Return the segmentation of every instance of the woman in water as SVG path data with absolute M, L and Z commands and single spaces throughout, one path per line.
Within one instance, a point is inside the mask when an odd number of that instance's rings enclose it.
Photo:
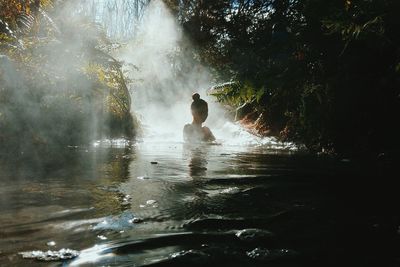
M 192 96 L 193 101 L 191 105 L 191 109 L 193 120 L 191 124 L 186 124 L 184 127 L 184 140 L 193 142 L 199 141 L 203 141 L 210 142 L 215 140 L 214 136 L 209 128 L 202 125 L 208 117 L 208 106 L 207 102 L 200 98 L 200 96 L 198 93 L 194 93 Z

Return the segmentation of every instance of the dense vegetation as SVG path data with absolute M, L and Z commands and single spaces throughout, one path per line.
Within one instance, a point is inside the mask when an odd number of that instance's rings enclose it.
M 400 109 L 400 39 L 399 28 L 400 2 L 396 0 L 218 0 L 164 0 L 176 16 L 199 53 L 196 59 L 212 66 L 219 81 L 232 81 L 216 88 L 211 92 L 218 100 L 237 108 L 237 118 L 249 124 L 261 134 L 278 135 L 281 139 L 305 143 L 310 149 L 349 153 L 380 152 L 394 151 L 400 147 L 399 128 L 396 124 Z M 0 0 L 0 145 L 16 148 L 85 143 L 106 136 L 133 136 L 135 131 L 134 121 L 130 112 L 130 98 L 121 64 L 109 55 L 113 46 L 96 25 L 72 16 L 67 8 L 74 1 L 30 0 Z
M 130 112 L 131 102 L 124 75 L 121 69 L 121 64 L 109 55 L 112 45 L 97 26 L 78 17 L 72 16 L 70 7 L 71 1 L 30 0 L 0 0 L 0 142 L 1 152 L 9 152 L 34 151 L 40 148 L 59 146 L 87 144 L 89 142 L 102 137 L 132 137 L 135 133 L 135 121 Z
M 169 5 L 200 52 L 202 59 L 216 69 L 221 81 L 235 81 L 212 92 L 218 99 L 245 110 L 246 120 L 255 121 L 258 129 L 268 134 L 279 135 L 282 139 L 302 142 L 315 151 L 321 150 L 354 153 L 394 151 L 399 145 L 399 128 L 397 124 L 400 107 L 400 32 L 399 28 L 400 0 L 256 0 L 252 1 L 244 0 L 187 0 L 183 1 L 165 0 Z

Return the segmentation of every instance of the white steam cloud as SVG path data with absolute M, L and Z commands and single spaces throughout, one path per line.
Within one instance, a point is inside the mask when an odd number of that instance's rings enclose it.
M 147 8 L 135 39 L 117 56 L 122 60 L 136 66 L 138 70 L 132 73 L 133 85 L 133 108 L 138 114 L 147 130 L 145 134 L 149 136 L 172 139 L 178 141 L 182 141 L 182 131 L 184 124 L 191 123 L 192 119 L 190 111 L 191 95 L 195 92 L 200 93 L 201 97 L 209 101 L 209 117 L 205 124 L 212 127 L 220 116 L 212 103 L 213 99 L 207 99 L 206 90 L 213 84 L 212 77 L 207 68 L 193 59 L 195 55 L 189 41 L 185 40 L 181 29 L 177 22 L 162 1 L 152 1 Z
M 230 122 L 226 115 L 226 111 L 211 97 L 207 96 L 207 89 L 216 84 L 208 68 L 194 59 L 198 56 L 191 44 L 185 37 L 182 29 L 174 17 L 162 1 L 154 0 L 147 7 L 135 38 L 115 56 L 125 62 L 137 67 L 136 71 L 131 72 L 133 81 L 132 90 L 133 105 L 132 110 L 136 112 L 144 126 L 144 136 L 153 140 L 183 142 L 182 130 L 185 124 L 192 122 L 190 107 L 192 100 L 191 95 L 196 91 L 209 103 L 209 116 L 204 125 L 210 128 L 219 142 L 232 145 L 255 144 L 265 144 L 274 145 L 279 143 L 270 138 L 259 138 L 249 133 L 237 124 Z

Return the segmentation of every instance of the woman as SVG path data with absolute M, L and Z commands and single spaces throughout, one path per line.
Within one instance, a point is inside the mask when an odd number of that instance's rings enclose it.
M 186 124 L 184 127 L 184 140 L 194 142 L 199 141 L 203 141 L 210 142 L 215 140 L 214 136 L 209 128 L 202 125 L 208 117 L 208 106 L 207 102 L 200 98 L 200 96 L 198 93 L 194 93 L 192 96 L 193 101 L 191 105 L 191 109 L 193 120 L 191 124 Z

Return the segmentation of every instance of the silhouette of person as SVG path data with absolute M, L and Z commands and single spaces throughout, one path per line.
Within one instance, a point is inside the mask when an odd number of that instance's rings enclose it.
M 200 98 L 200 96 L 198 93 L 194 93 L 192 96 L 193 101 L 191 105 L 191 111 L 193 118 L 192 124 L 186 124 L 184 127 L 184 140 L 190 142 L 203 141 L 210 142 L 215 140 L 214 136 L 209 128 L 202 125 L 208 117 L 208 105 L 206 101 Z

